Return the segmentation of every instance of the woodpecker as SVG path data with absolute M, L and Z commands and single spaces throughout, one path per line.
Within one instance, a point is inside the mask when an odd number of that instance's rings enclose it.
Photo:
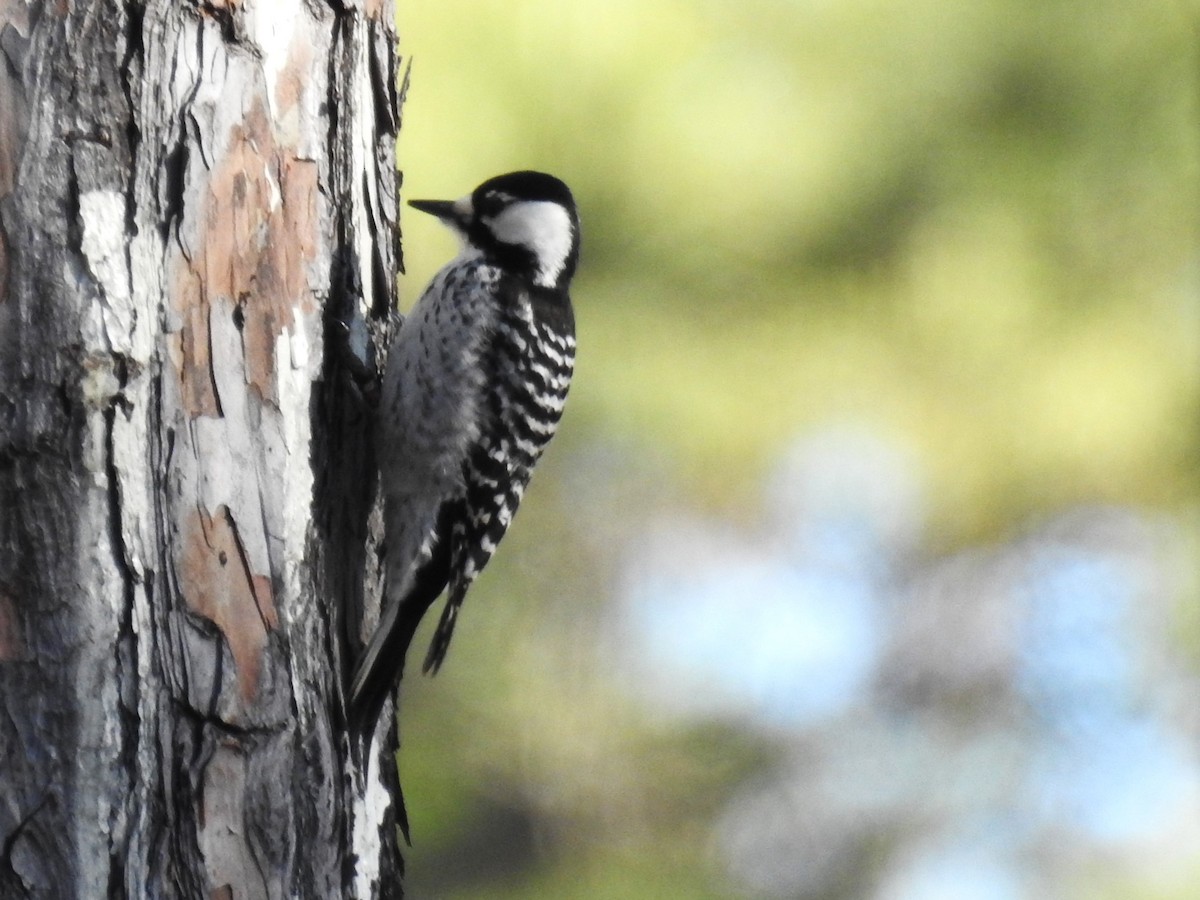
M 369 742 L 385 699 L 401 680 L 406 654 L 420 620 L 444 589 L 448 596 L 424 663 L 424 672 L 436 672 L 444 660 L 463 599 L 508 529 L 537 460 L 556 430 L 572 376 L 575 353 L 574 316 L 568 290 L 579 260 L 580 226 L 573 196 L 562 180 L 540 172 L 522 171 L 491 178 L 457 201 L 413 200 L 408 205 L 436 217 L 460 238 L 460 254 L 439 271 L 427 287 L 391 345 L 381 387 L 377 431 L 384 514 L 385 596 L 380 623 L 357 666 L 350 693 L 350 726 Z

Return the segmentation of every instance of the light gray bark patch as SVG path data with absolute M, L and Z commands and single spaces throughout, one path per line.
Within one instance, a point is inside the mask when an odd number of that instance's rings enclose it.
M 269 894 L 266 879 L 255 859 L 244 828 L 240 826 L 246 789 L 246 758 L 237 742 L 230 738 L 218 746 L 204 768 L 202 796 L 198 811 L 197 827 L 199 842 L 210 885 L 210 896 L 227 896 L 241 900 L 268 900 Z

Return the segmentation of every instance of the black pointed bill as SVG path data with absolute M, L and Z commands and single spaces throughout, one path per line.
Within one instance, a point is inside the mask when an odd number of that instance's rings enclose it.
M 449 224 L 456 224 L 459 220 L 459 213 L 454 201 L 428 200 L 410 200 L 407 204 L 418 210 L 432 215 Z

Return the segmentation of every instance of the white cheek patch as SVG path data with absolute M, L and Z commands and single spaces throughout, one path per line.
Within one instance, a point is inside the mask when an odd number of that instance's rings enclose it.
M 573 234 L 570 216 L 561 205 L 548 201 L 523 201 L 512 204 L 488 223 L 496 239 L 503 243 L 521 246 L 531 250 L 537 261 L 536 283 L 543 286 L 552 286 L 564 268 L 572 248 Z

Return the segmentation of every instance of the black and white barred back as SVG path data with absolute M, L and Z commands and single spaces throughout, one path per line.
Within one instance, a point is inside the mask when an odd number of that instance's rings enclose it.
M 487 353 L 481 363 L 490 374 L 482 412 L 486 423 L 465 462 L 464 511 L 452 526 L 449 595 L 424 665 L 426 671 L 436 671 L 444 659 L 465 592 L 486 565 L 512 521 L 539 457 L 558 427 L 574 368 L 575 342 L 573 312 L 567 299 L 543 290 L 525 291 L 517 284 L 505 284 L 499 294 L 504 300 Z

